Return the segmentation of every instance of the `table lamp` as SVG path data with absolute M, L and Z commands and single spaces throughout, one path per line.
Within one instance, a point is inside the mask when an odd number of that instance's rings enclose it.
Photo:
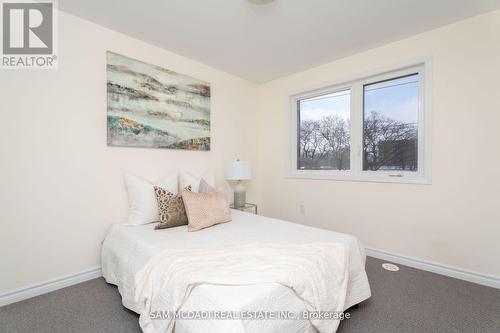
M 251 166 L 249 161 L 244 161 L 237 159 L 229 162 L 226 169 L 225 176 L 225 180 L 229 180 L 238 181 L 234 189 L 234 207 L 244 207 L 246 202 L 246 189 L 242 181 L 251 179 Z

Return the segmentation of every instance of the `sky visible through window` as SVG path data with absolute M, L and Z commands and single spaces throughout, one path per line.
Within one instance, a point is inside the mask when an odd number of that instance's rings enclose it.
M 335 114 L 347 120 L 350 118 L 350 90 L 346 90 L 326 95 L 305 99 L 300 101 L 300 117 L 301 121 L 310 120 L 316 121 L 321 119 L 321 118 Z
M 369 113 L 373 111 L 383 112 L 384 116 L 406 123 L 416 123 L 418 118 L 418 86 L 419 84 L 418 75 L 413 75 L 393 80 L 367 85 L 365 88 L 365 113 Z M 300 120 L 318 120 L 325 116 L 336 114 L 345 119 L 350 119 L 350 90 L 339 92 L 301 100 L 300 111 Z
M 418 87 L 419 85 L 418 74 L 413 75 L 387 81 L 366 85 L 365 88 L 364 105 L 365 109 L 365 118 L 372 112 L 381 112 L 386 117 L 405 123 L 416 123 L 418 119 Z

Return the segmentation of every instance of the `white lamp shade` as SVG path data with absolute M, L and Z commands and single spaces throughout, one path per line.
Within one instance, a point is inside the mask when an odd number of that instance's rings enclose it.
M 225 174 L 225 179 L 228 180 L 246 180 L 251 179 L 251 166 L 249 161 L 233 160 L 228 163 Z

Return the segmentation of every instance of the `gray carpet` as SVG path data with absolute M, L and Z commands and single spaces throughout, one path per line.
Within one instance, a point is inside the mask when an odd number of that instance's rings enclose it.
M 360 304 L 359 308 L 350 310 L 351 318 L 342 322 L 339 328 L 338 333 L 363 332 L 467 332 L 496 333 L 500 332 L 500 290 L 482 286 L 402 266 L 400 272 L 389 272 L 382 269 L 380 260 L 368 258 L 367 270 L 373 294 L 372 298 Z M 116 287 L 107 284 L 100 278 L 0 308 L 0 333 L 20 332 L 48 332 L 53 333 L 90 332 L 94 333 L 103 332 L 141 332 L 138 322 L 138 315 L 124 308 Z

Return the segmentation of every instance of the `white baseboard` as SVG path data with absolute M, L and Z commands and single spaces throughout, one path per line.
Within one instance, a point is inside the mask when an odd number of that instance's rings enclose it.
M 471 282 L 478 284 L 500 289 L 500 278 L 486 275 L 454 267 L 404 256 L 397 255 L 376 249 L 366 248 L 366 254 L 371 257 L 407 266 L 426 271 Z
M 0 294 L 0 306 L 3 306 L 30 298 L 63 288 L 93 279 L 103 276 L 100 267 L 95 268 L 78 273 L 65 276 L 55 279 L 21 288 L 8 292 Z

